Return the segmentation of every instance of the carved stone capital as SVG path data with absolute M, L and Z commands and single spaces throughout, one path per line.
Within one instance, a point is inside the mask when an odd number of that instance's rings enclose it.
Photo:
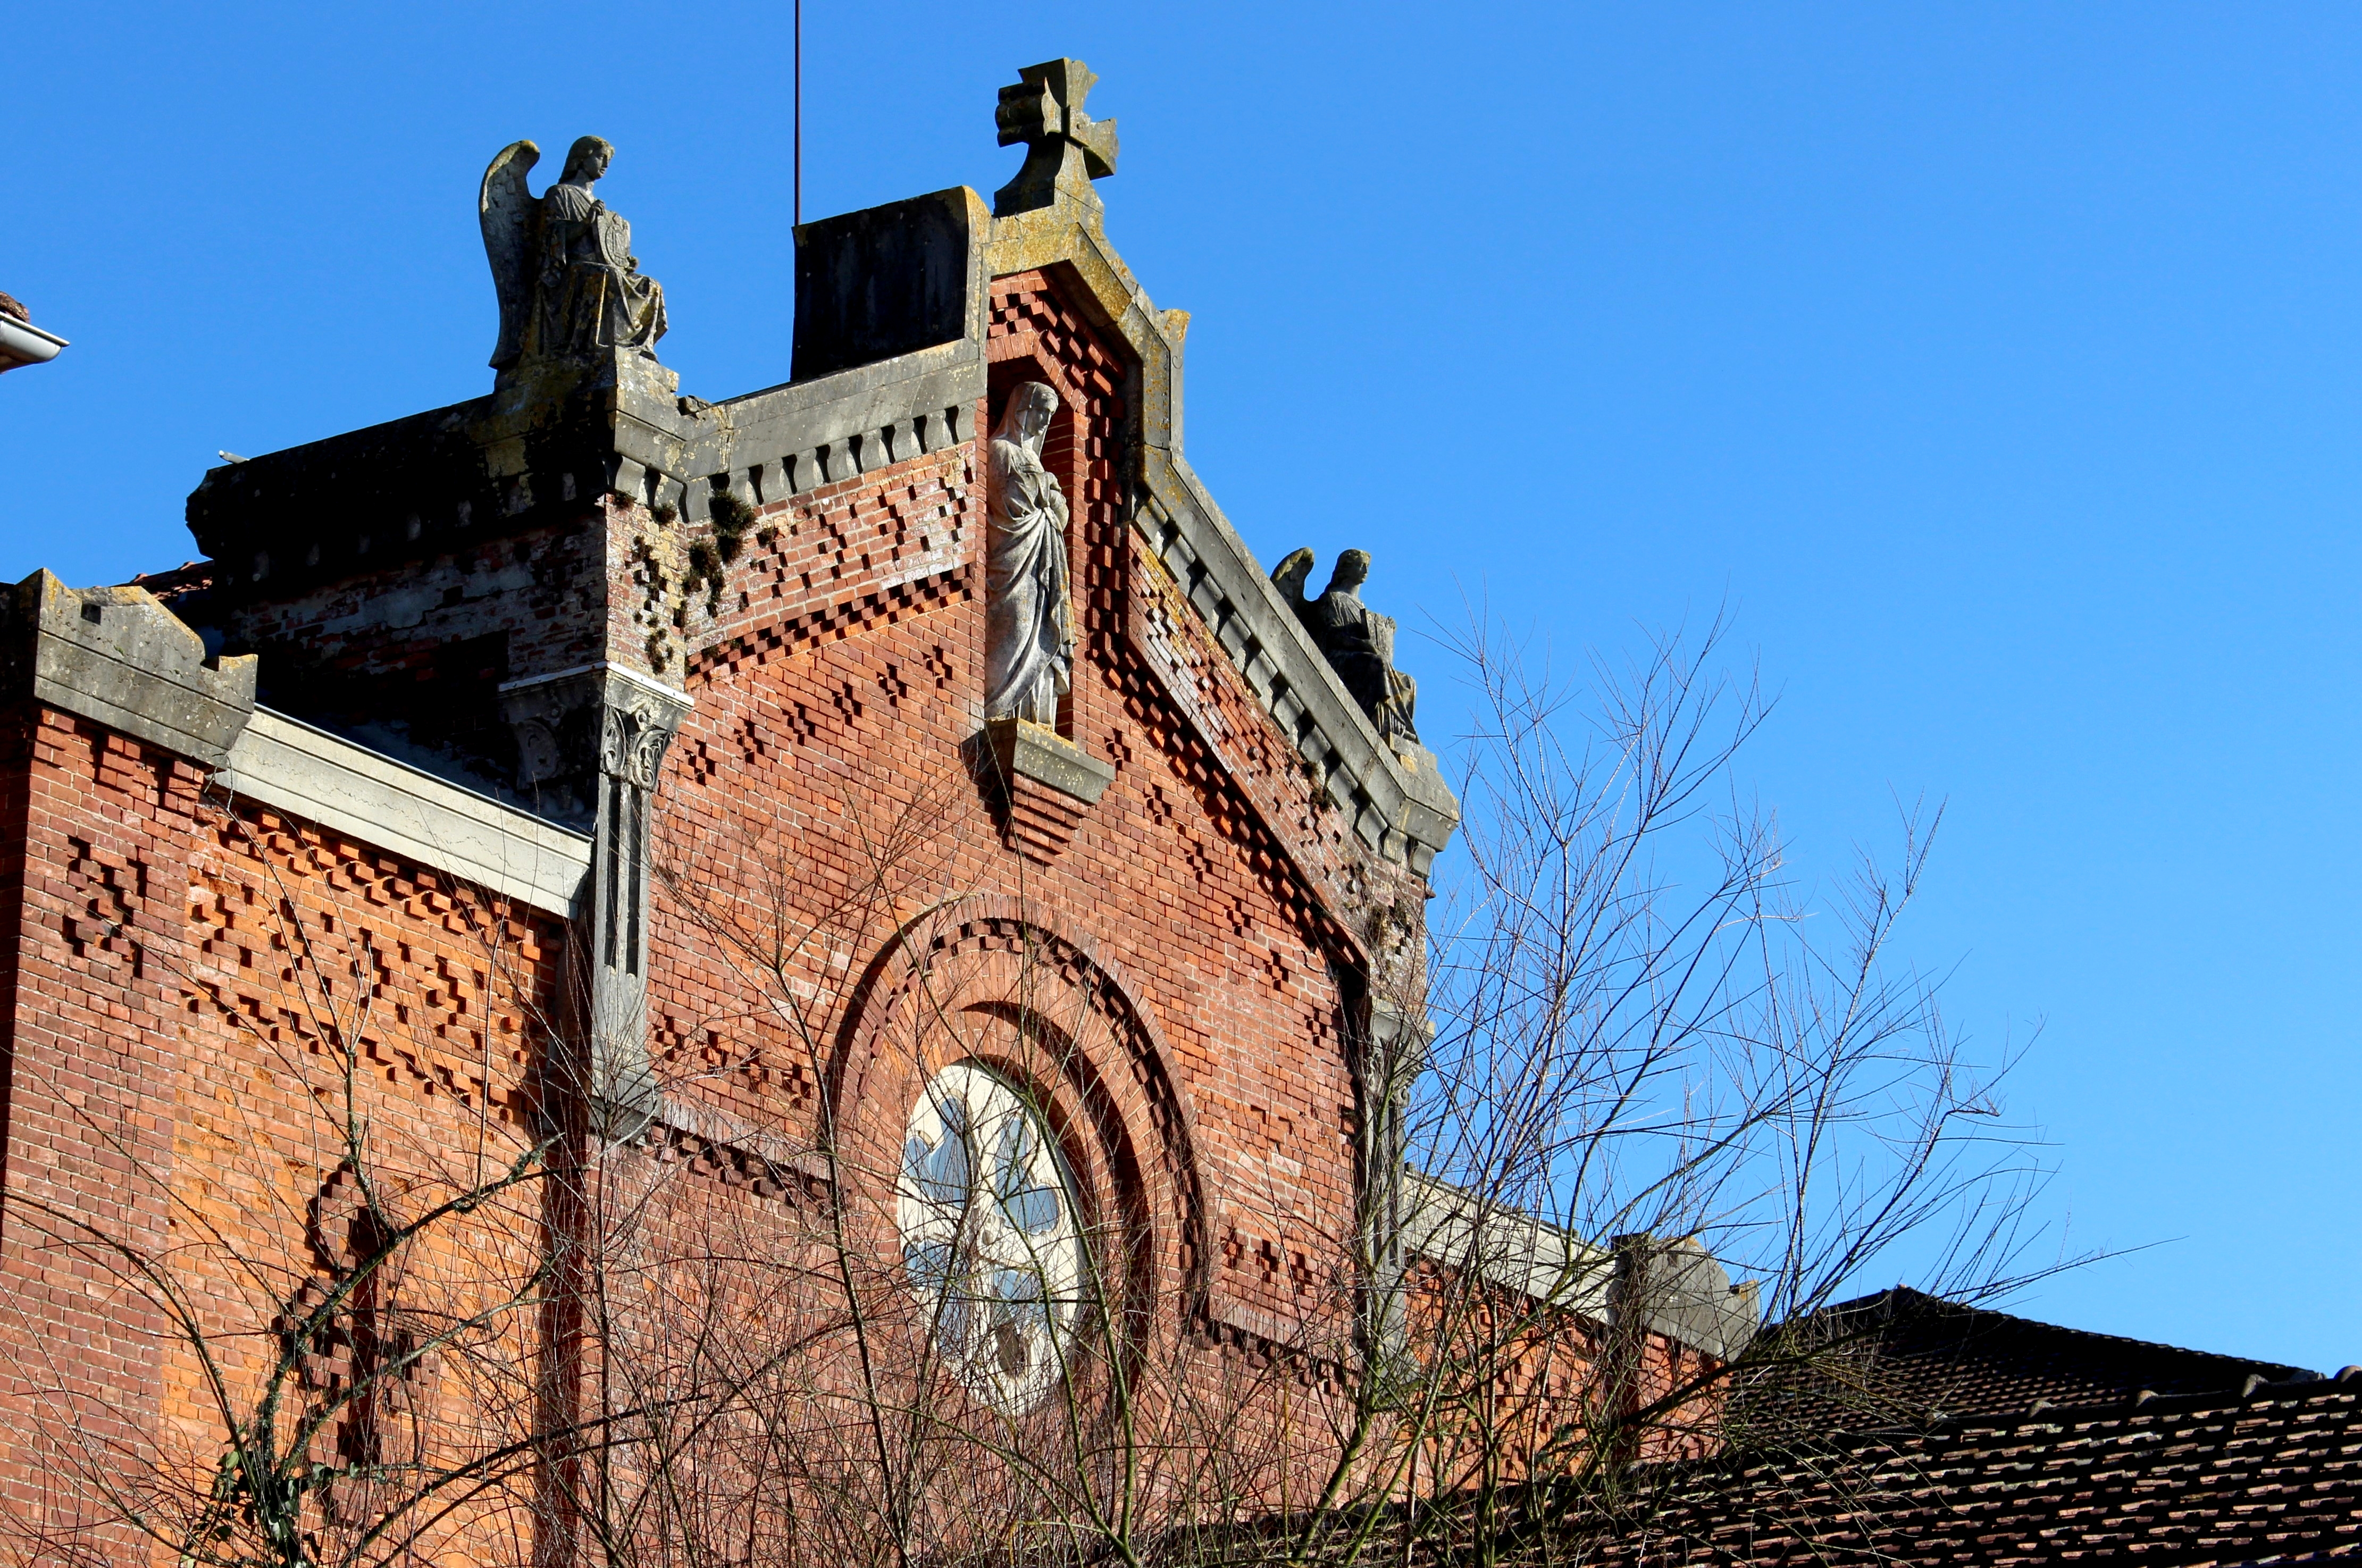
M 644 791 L 653 788 L 668 745 L 693 704 L 689 695 L 614 664 L 600 664 L 506 682 L 500 690 L 502 712 L 513 731 L 518 752 L 517 786 L 546 816 L 587 825 L 596 813 L 599 778 L 617 778 Z
M 663 1090 L 646 1043 L 654 790 L 667 748 L 693 703 L 686 693 L 610 662 L 509 681 L 500 690 L 503 713 L 514 730 L 518 750 L 517 782 L 545 814 L 581 823 L 592 835 L 591 871 L 576 912 L 579 1088 L 604 1137 L 634 1137 L 662 1107 Z

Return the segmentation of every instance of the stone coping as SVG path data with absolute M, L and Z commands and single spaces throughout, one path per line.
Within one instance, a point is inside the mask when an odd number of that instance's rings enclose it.
M 1617 1250 L 1586 1242 L 1573 1233 L 1530 1214 L 1415 1171 L 1407 1171 L 1401 1197 L 1401 1242 L 1408 1253 L 1451 1268 L 1473 1265 L 1485 1280 L 1534 1300 L 1606 1320 L 1617 1305 L 1610 1290 L 1619 1278 Z M 1652 1253 L 1646 1327 L 1672 1340 L 1727 1361 L 1751 1340 L 1757 1329 L 1755 1286 L 1733 1284 L 1720 1264 L 1692 1241 L 1647 1242 Z
M 590 838 L 423 771 L 292 717 L 258 706 L 215 781 L 228 793 L 258 801 L 563 919 L 570 916 L 591 860 Z
M 37 570 L 0 599 L 0 684 L 46 703 L 214 767 L 222 764 L 253 706 L 257 665 L 252 656 L 208 660 L 201 639 L 144 589 L 126 586 L 73 590 L 47 570 Z

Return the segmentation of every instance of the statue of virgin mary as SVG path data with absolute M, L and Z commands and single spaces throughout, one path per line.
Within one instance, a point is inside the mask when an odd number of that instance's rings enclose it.
M 1015 387 L 989 445 L 986 718 L 1014 718 L 1054 727 L 1060 698 L 1070 690 L 1073 649 L 1068 600 L 1067 498 L 1041 458 L 1043 444 L 1060 400 L 1044 382 L 1024 382 Z

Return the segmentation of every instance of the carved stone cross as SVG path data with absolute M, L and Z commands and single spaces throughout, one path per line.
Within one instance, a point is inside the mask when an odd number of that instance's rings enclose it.
M 996 115 L 999 145 L 1028 144 L 1028 157 L 1015 178 L 996 193 L 994 211 L 997 217 L 1049 206 L 1063 201 L 1079 204 L 1092 219 L 1104 210 L 1090 183 L 1114 172 L 1118 153 L 1116 121 L 1093 121 L 1084 111 L 1084 101 L 1097 78 L 1081 61 L 1063 58 L 1020 69 L 1021 83 L 1001 88 Z

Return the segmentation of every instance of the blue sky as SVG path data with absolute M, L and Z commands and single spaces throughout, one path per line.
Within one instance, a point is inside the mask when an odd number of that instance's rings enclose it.
M 2019 1309 L 2080 1326 L 2316 1365 L 2362 1361 L 2354 1110 L 2362 1099 L 2355 991 L 2357 512 L 2362 491 L 2362 10 L 2331 6 L 852 6 L 808 4 L 805 213 L 815 217 L 962 182 L 990 192 L 1019 161 L 992 138 L 994 92 L 1022 63 L 1070 52 L 1101 74 L 1090 108 L 1122 124 L 1108 227 L 1159 304 L 1190 309 L 1187 450 L 1257 552 L 1367 547 L 1380 607 L 1453 617 L 1463 588 L 1569 655 L 1728 606 L 1782 705 L 1749 770 L 1810 866 L 1841 872 L 1857 845 L 1888 842 L 1896 796 L 1948 801 L 1946 833 L 1909 952 L 1951 978 L 1953 1021 L 1989 1046 L 2042 1031 L 2009 1103 L 2049 1140 L 2060 1174 L 2044 1201 L 2079 1246 L 2145 1249 L 2040 1286 Z M 74 344 L 53 366 L 0 378 L 0 573 L 111 581 L 193 555 L 180 508 L 216 448 L 260 453 L 486 391 L 494 309 L 470 205 L 484 161 L 508 139 L 605 135 L 620 152 L 602 195 L 633 220 L 642 264 L 666 284 L 683 390 L 717 399 L 786 379 L 792 315 L 787 7 L 731 5 L 46 7 L 12 21 L 0 284 Z

